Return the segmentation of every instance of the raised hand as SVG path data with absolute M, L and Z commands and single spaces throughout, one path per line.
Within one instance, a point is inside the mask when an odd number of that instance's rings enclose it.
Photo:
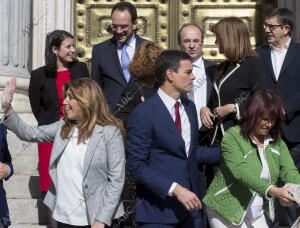
M 1 101 L 2 107 L 6 113 L 7 109 L 11 106 L 11 102 L 12 102 L 15 89 L 16 85 L 16 79 L 14 76 L 11 80 L 7 81 L 6 85 L 5 86 L 4 90 L 2 94 Z

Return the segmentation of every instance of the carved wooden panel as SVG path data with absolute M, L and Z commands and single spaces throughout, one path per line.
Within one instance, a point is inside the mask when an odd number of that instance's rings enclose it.
M 79 60 L 89 62 L 91 57 L 92 47 L 93 45 L 106 40 L 112 37 L 111 32 L 111 10 L 114 4 L 120 1 L 112 0 L 77 0 L 75 3 L 75 24 L 74 32 L 76 38 L 75 42 L 77 53 Z M 169 16 L 169 2 L 165 0 L 134 0 L 129 2 L 133 3 L 137 9 L 138 17 L 138 27 L 137 34 L 146 39 L 160 44 L 164 48 L 169 48 L 169 43 L 168 34 L 169 28 L 169 24 L 168 20 Z
M 136 6 L 138 15 L 138 29 L 137 34 L 144 38 L 158 43 L 164 48 L 175 49 L 179 48 L 177 42 L 177 32 L 183 24 L 192 22 L 200 25 L 204 30 L 204 41 L 203 54 L 204 58 L 215 61 L 221 61 L 224 57 L 218 53 L 218 50 L 215 44 L 215 38 L 210 30 L 213 24 L 214 24 L 223 17 L 234 16 L 242 18 L 248 26 L 251 37 L 251 42 L 254 47 L 258 44 L 262 44 L 264 35 L 263 30 L 264 12 L 275 5 L 274 0 L 127 0 Z M 78 59 L 90 63 L 91 54 L 93 45 L 108 39 L 112 36 L 110 32 L 111 20 L 111 9 L 115 3 L 120 2 L 117 0 L 76 0 L 74 8 L 74 28 L 75 42 Z
M 248 27 L 250 34 L 251 43 L 254 47 L 263 43 L 264 33 L 263 26 L 265 9 L 268 9 L 274 5 L 273 0 L 181 0 L 179 7 L 179 28 L 185 23 L 194 22 L 204 29 L 203 57 L 209 60 L 219 61 L 223 59 L 223 55 L 219 54 L 217 46 L 215 44 L 215 37 L 211 30 L 212 26 L 224 17 L 234 16 L 242 19 Z

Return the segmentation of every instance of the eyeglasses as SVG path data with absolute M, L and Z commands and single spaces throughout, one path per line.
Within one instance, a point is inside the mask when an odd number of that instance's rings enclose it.
M 264 23 L 264 29 L 269 28 L 269 29 L 271 32 L 277 28 L 283 26 L 280 24 L 276 25 Z
M 130 25 L 126 24 L 122 25 L 112 24 L 112 29 L 114 29 L 115 30 L 119 28 L 123 30 L 123 29 L 127 29 Z

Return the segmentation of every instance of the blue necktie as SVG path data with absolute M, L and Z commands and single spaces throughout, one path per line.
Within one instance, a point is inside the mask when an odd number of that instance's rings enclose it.
M 194 84 L 194 80 L 193 82 L 191 91 L 187 93 L 188 99 L 192 101 L 194 101 L 194 93 L 195 89 Z M 193 68 L 197 66 L 193 64 Z
M 129 82 L 130 78 L 130 74 L 128 69 L 130 61 L 130 58 L 126 50 L 128 46 L 127 42 L 122 48 L 121 56 L 122 68 L 126 81 Z

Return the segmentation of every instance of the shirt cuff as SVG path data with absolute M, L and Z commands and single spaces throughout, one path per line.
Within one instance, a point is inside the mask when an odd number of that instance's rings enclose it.
M 8 164 L 2 163 L 8 167 L 8 171 L 7 175 L 2 178 L 5 179 L 9 176 L 10 176 L 11 172 L 11 170 L 9 166 L 7 165 Z
M 175 188 L 177 184 L 176 182 L 173 182 L 169 190 L 168 195 L 168 196 L 172 197 L 174 195 L 172 193 Z
M 272 185 L 268 187 L 265 193 L 265 197 L 267 200 L 271 200 L 272 198 L 273 197 L 269 197 L 268 194 L 269 189 L 275 185 Z

